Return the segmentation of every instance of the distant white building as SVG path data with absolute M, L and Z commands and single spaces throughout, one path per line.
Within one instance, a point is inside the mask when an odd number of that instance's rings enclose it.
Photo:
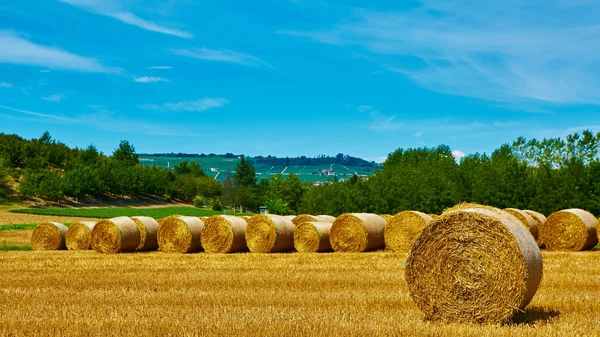
M 221 170 L 218 168 L 210 168 L 210 171 L 213 172 L 218 172 Z
M 315 181 L 317 182 L 313 182 L 313 186 L 323 186 L 323 182 L 321 181 Z

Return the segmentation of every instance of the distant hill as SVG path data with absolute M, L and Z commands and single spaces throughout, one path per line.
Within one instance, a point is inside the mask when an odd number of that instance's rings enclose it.
M 337 180 L 346 179 L 355 174 L 365 177 L 372 175 L 374 171 L 380 168 L 381 164 L 342 154 L 336 156 L 300 157 L 287 157 L 283 158 L 271 156 L 246 157 L 254 166 L 259 178 L 269 178 L 276 174 L 288 175 L 293 173 L 299 176 L 302 181 L 307 182 L 325 181 L 332 179 Z M 228 171 L 233 173 L 241 156 L 230 153 L 222 154 L 196 154 L 174 153 L 159 153 L 155 154 L 139 154 L 140 163 L 150 166 L 172 167 L 182 161 L 195 161 L 199 163 L 207 174 L 220 180 L 224 180 Z

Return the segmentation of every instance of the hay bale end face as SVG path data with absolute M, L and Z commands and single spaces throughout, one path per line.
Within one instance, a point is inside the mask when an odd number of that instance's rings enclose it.
M 540 240 L 545 244 L 548 249 L 558 251 L 579 251 L 593 248 L 598 243 L 597 230 L 597 220 L 594 215 L 584 210 L 578 209 L 568 209 L 555 212 L 550 215 L 540 230 Z
M 329 236 L 332 225 L 330 222 L 305 222 L 296 226 L 294 233 L 294 243 L 295 249 L 299 252 L 328 252 L 332 251 Z
M 389 224 L 393 217 L 392 215 L 388 214 L 382 214 L 378 215 L 385 219 L 387 224 Z
M 524 210 L 524 213 L 525 212 L 531 216 L 534 220 L 535 221 L 538 233 L 536 240 L 536 241 L 540 247 L 545 247 L 544 243 L 541 241 L 540 230 L 547 220 L 547 218 L 542 214 L 538 212 L 531 210 Z
M 334 251 L 339 252 L 356 252 L 373 251 L 385 248 L 383 231 L 386 225 L 385 219 L 378 215 L 367 213 L 347 213 L 339 216 L 334 222 L 330 231 L 330 243 Z
M 385 228 L 384 235 L 386 249 L 397 252 L 409 252 L 412 244 L 421 232 L 432 220 L 430 216 L 424 213 L 416 211 L 403 211 L 394 216 Z
M 305 214 L 300 214 L 302 215 L 295 216 L 292 220 L 292 221 L 296 226 L 301 224 L 305 222 L 327 222 L 332 223 L 335 221 L 335 217 L 328 215 L 316 215 L 316 216 Z
M 87 250 L 91 249 L 92 235 L 92 231 L 97 222 L 85 221 L 76 221 L 70 226 L 66 235 L 66 246 L 68 250 Z
M 31 237 L 31 245 L 34 250 L 62 250 L 66 249 L 66 240 L 65 238 L 68 231 L 67 227 L 60 223 L 54 222 L 42 222 L 35 227 Z
M 159 221 L 158 238 L 159 250 L 163 252 L 178 253 L 188 253 L 197 252 L 202 250 L 201 241 L 201 232 L 205 224 L 198 217 L 182 216 L 170 216 Z
M 140 242 L 136 250 L 139 251 L 153 251 L 158 249 L 158 241 L 157 236 L 159 225 L 158 221 L 153 218 L 144 216 L 135 216 L 130 218 L 137 224 L 140 234 Z
M 92 249 L 97 252 L 108 254 L 124 253 L 129 252 L 134 252 L 137 248 L 140 242 L 140 233 L 137 223 L 130 218 L 123 216 L 99 221 L 94 227 L 92 231 Z
M 450 323 L 501 323 L 510 320 L 516 312 L 525 308 L 533 297 L 537 290 L 542 277 L 542 260 L 541 253 L 535 241 L 526 228 L 512 216 L 501 210 L 483 206 L 470 208 L 461 206 L 447 211 L 439 218 L 431 222 L 421 233 L 412 246 L 407 262 L 405 276 L 411 297 L 428 320 Z
M 245 237 L 247 226 L 247 221 L 245 218 L 225 215 L 217 215 L 209 217 L 204 226 L 201 233 L 201 242 L 205 252 L 210 253 L 230 253 L 248 251 Z
M 255 215 L 248 220 L 248 224 L 246 232 L 246 242 L 248 247 L 251 252 L 263 253 L 280 252 L 286 252 L 294 250 L 294 225 L 290 219 L 282 216 L 268 214 L 264 215 Z
M 518 209 L 512 208 L 505 208 L 504 211 L 516 217 L 530 232 L 533 237 L 537 240 L 538 236 L 538 230 L 537 223 L 531 215 L 524 211 Z

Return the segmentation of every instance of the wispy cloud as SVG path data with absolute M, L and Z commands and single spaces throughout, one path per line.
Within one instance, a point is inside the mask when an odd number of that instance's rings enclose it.
M 240 64 L 252 67 L 264 67 L 273 68 L 273 66 L 257 57 L 244 53 L 227 50 L 217 50 L 209 49 L 202 47 L 204 48 L 184 49 L 179 49 L 171 50 L 174 54 L 193 58 L 211 61 L 227 62 Z
M 153 104 L 145 104 L 140 107 L 145 109 L 165 111 L 176 111 L 195 112 L 199 112 L 215 108 L 219 108 L 229 103 L 228 99 L 220 98 L 210 98 L 206 97 L 206 98 L 199 99 L 194 101 L 187 101 L 175 103 Z
M 31 42 L 23 38 L 18 34 L 12 31 L 0 30 L 0 63 L 5 63 L 44 67 L 52 69 L 56 69 L 86 72 L 100 72 L 105 73 L 118 72 L 118 69 L 105 66 L 99 61 L 93 58 L 80 56 L 58 48 L 40 45 Z
M 13 107 L 4 106 L 0 106 L 0 109 L 7 110 L 30 116 L 40 117 L 49 120 L 64 122 L 75 122 L 76 120 L 68 117 L 56 115 L 42 113 L 31 111 L 13 108 Z
M 195 37 L 192 33 L 159 25 L 157 23 L 143 19 L 131 12 L 124 10 L 116 1 L 106 0 L 57 0 L 60 2 L 75 6 L 87 11 L 101 15 L 107 16 L 115 19 L 127 24 L 132 25 L 145 30 L 175 36 L 182 38 L 191 38 Z
M 147 83 L 164 82 L 168 82 L 168 80 L 164 78 L 160 77 L 154 77 L 142 76 L 144 77 L 139 77 L 134 79 L 135 82 L 142 83 Z
M 44 69 L 43 69 L 38 72 L 42 73 L 50 73 L 50 70 Z
M 61 94 L 55 94 L 41 98 L 44 100 L 49 102 L 53 102 L 57 103 L 65 99 L 65 95 Z
M 396 115 L 388 116 L 383 114 L 379 111 L 373 107 L 368 105 L 362 105 L 355 108 L 360 112 L 364 113 L 368 113 L 372 123 L 369 124 L 369 128 L 376 131 L 394 131 L 403 128 L 407 124 L 400 122 L 396 121 Z
M 466 157 L 466 154 L 464 152 L 457 150 L 453 150 L 452 153 L 454 157 L 457 162 L 461 162 L 459 161 L 464 157 Z
M 158 70 L 166 70 L 173 69 L 173 67 L 171 66 L 150 66 L 152 67 L 148 67 L 147 69 Z
M 6 82 L 0 82 L 0 88 L 12 88 L 13 86 L 13 84 Z
M 282 30 L 283 34 L 306 37 L 324 43 L 359 48 L 370 52 L 370 58 L 379 61 L 387 70 L 403 74 L 422 86 L 433 91 L 481 99 L 489 101 L 511 103 L 534 102 L 541 104 L 600 104 L 600 79 L 596 74 L 600 69 L 600 61 L 596 56 L 600 51 L 600 26 L 596 18 L 600 11 L 600 3 L 591 1 L 563 1 L 550 3 L 536 0 L 525 3 L 521 1 L 421 0 L 420 6 L 400 12 L 358 10 L 350 17 L 337 22 L 327 29 L 308 31 Z
M 421 131 L 416 133 L 413 135 L 416 137 L 421 137 L 424 133 L 425 132 Z

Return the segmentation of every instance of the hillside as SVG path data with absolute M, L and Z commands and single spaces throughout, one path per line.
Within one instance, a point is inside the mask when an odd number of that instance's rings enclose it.
M 259 178 L 268 178 L 281 173 L 284 177 L 292 173 L 296 174 L 304 182 L 311 182 L 324 181 L 330 179 L 347 179 L 356 173 L 360 176 L 365 177 L 372 175 L 375 170 L 379 169 L 382 165 L 357 158 L 341 154 L 334 157 L 322 156 L 314 158 L 300 157 L 293 158 L 263 157 L 246 157 L 254 166 Z M 183 161 L 194 161 L 199 163 L 208 175 L 222 181 L 224 180 L 228 171 L 233 173 L 239 161 L 239 155 L 227 154 L 223 155 L 185 154 L 177 154 L 172 153 L 168 154 L 139 154 L 140 163 L 150 166 L 172 167 Z

